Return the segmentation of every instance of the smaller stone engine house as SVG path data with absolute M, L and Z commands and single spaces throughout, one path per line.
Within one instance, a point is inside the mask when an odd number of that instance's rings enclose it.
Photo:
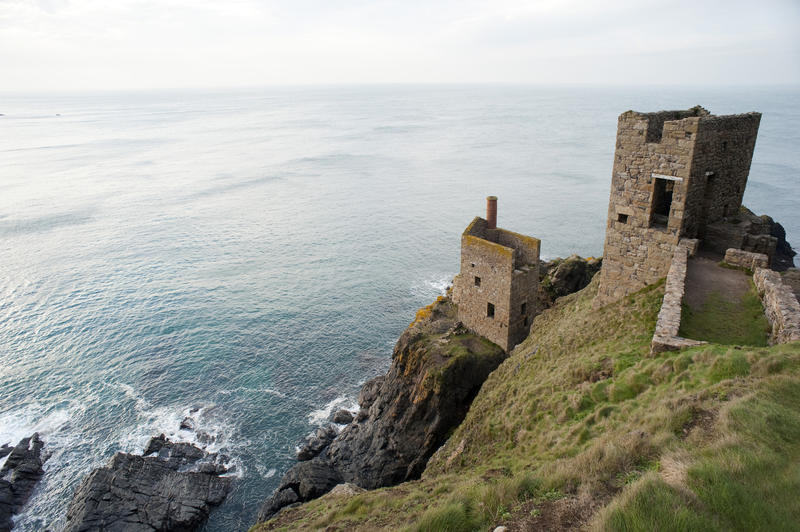
M 539 281 L 539 264 L 540 240 L 496 227 L 497 211 L 497 198 L 491 195 L 487 199 L 487 219 L 476 217 L 462 234 L 460 273 L 455 277 L 453 287 L 453 301 L 458 305 L 458 318 L 466 327 L 508 351 L 527 337 L 536 310 Z

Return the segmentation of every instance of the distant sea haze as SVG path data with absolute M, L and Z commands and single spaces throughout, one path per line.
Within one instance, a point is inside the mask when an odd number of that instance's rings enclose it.
M 486 195 L 498 195 L 498 225 L 542 239 L 542 256 L 601 256 L 618 114 L 630 109 L 646 111 L 702 105 L 717 115 L 760 110 L 763 115 L 744 203 L 758 214 L 769 214 L 786 227 L 789 241 L 800 247 L 800 210 L 798 204 L 800 102 L 791 90 L 542 88 L 518 86 L 381 86 L 237 91 L 6 95 L 0 99 L 0 355 L 0 443 L 14 443 L 38 430 L 52 456 L 46 463 L 44 480 L 18 522 L 18 530 L 60 529 L 72 493 L 82 478 L 118 451 L 141 452 L 148 438 L 163 432 L 176 439 L 196 440 L 198 434 L 178 428 L 186 416 L 213 438 L 210 447 L 233 456 L 238 486 L 203 528 L 208 531 L 246 530 L 292 460 L 297 442 L 339 407 L 353 408 L 360 384 L 388 368 L 393 343 L 421 307 L 443 292 L 458 269 L 460 233 L 475 215 L 482 215 Z

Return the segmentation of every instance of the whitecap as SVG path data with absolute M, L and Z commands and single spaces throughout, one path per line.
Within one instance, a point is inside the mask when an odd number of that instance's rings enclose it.
M 347 410 L 353 411 L 358 409 L 358 403 L 351 398 L 344 396 L 339 396 L 318 409 L 312 411 L 307 415 L 309 424 L 314 425 L 322 425 L 327 423 L 334 411 L 343 408 Z
M 448 287 L 452 286 L 453 278 L 453 274 L 442 274 L 415 283 L 409 288 L 412 294 L 421 298 L 429 299 L 439 295 L 445 295 Z

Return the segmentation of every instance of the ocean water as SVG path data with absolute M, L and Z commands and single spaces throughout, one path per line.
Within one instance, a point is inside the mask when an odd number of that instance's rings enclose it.
M 164 432 L 176 439 L 197 440 L 197 434 L 178 428 L 187 415 L 212 438 L 207 448 L 228 453 L 236 466 L 234 490 L 203 528 L 208 531 L 245 530 L 293 460 L 296 443 L 337 408 L 354 405 L 360 383 L 387 370 L 393 344 L 418 309 L 443 291 L 458 268 L 459 234 L 474 216 L 483 214 L 485 195 L 499 195 L 499 225 L 543 239 L 543 256 L 601 256 L 617 116 L 628 108 L 645 111 L 702 105 L 718 115 L 756 110 L 764 112 L 744 204 L 783 223 L 793 244 L 800 245 L 800 154 L 800 100 L 797 89 L 631 89 L 500 86 L 383 86 L 266 89 L 262 90 L 0 95 L 0 364 L 0 445 L 40 431 L 50 454 L 43 480 L 17 523 L 18 530 L 60 529 L 71 494 L 84 476 L 119 450 L 141 452 L 149 437 Z

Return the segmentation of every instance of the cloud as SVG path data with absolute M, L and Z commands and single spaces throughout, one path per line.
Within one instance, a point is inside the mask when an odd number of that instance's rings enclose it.
M 800 83 L 800 8 L 792 1 L 770 0 L 754 3 L 737 0 L 697 2 L 685 0 L 621 0 L 602 2 L 579 0 L 412 1 L 378 0 L 215 1 L 205 0 L 0 0 L 0 63 L 4 68 L 3 89 L 176 87 L 314 83 L 409 82 L 444 82 L 643 83 L 642 79 L 658 82 L 658 74 L 671 83 L 691 83 L 697 79 L 699 60 L 711 62 L 703 67 L 719 83 Z

